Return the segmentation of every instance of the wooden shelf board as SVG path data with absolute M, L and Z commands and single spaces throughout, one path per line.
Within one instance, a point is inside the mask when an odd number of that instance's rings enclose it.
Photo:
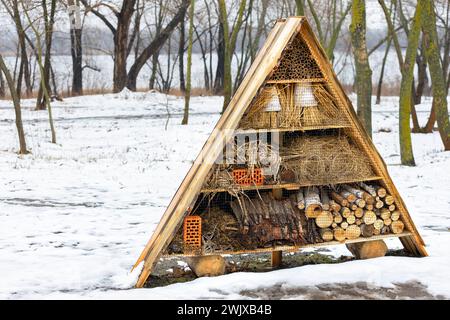
M 278 80 L 267 80 L 266 83 L 269 84 L 282 84 L 287 83 L 285 84 L 292 83 L 313 83 L 326 82 L 326 79 L 324 78 L 312 78 L 308 79 L 296 79 Z
M 297 190 L 301 187 L 314 186 L 335 184 L 350 183 L 369 181 L 374 181 L 382 179 L 382 178 L 378 176 L 368 177 L 369 178 L 360 179 L 344 180 L 334 181 L 331 183 L 313 183 L 309 182 L 301 183 L 294 183 L 274 184 L 260 185 L 244 186 L 240 186 L 241 191 L 260 190 L 283 189 L 292 190 Z M 206 188 L 201 190 L 202 193 L 208 193 L 225 192 L 229 190 L 225 188 Z
M 352 126 L 348 125 L 328 125 L 326 126 L 309 126 L 301 127 L 279 128 L 272 128 L 250 129 L 238 129 L 236 130 L 236 134 L 247 134 L 263 132 L 285 132 L 306 131 L 323 130 L 330 129 L 334 129 L 349 128 Z
M 278 251 L 293 252 L 298 251 L 305 248 L 311 248 L 345 244 L 362 242 L 380 240 L 391 238 L 397 238 L 409 236 L 412 236 L 412 232 L 406 231 L 399 234 L 395 234 L 375 235 L 368 238 L 360 237 L 356 239 L 347 240 L 343 242 L 335 241 L 330 241 L 321 243 L 309 244 L 298 246 L 276 246 L 268 248 L 263 248 L 251 250 L 231 251 L 220 251 L 212 253 L 202 254 L 203 256 L 212 255 L 223 255 L 244 254 L 267 253 L 274 251 Z M 196 256 L 195 254 L 166 254 L 162 257 L 181 257 Z

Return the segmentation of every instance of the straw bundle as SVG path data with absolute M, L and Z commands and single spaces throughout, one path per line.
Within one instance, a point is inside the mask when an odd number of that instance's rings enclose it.
M 282 152 L 282 167 L 291 170 L 296 173 L 296 177 L 299 182 L 307 182 L 325 184 L 330 184 L 343 180 L 362 179 L 373 176 L 373 172 L 364 154 L 349 142 L 347 138 L 342 136 L 304 136 L 291 139 Z

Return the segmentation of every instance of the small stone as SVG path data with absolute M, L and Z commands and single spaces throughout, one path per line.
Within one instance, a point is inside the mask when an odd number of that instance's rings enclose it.
M 225 274 L 225 269 L 226 265 L 225 260 L 222 256 L 218 255 L 212 255 L 208 256 L 199 256 L 191 257 L 187 258 L 187 262 L 190 268 L 195 274 L 197 277 L 212 276 L 217 276 Z

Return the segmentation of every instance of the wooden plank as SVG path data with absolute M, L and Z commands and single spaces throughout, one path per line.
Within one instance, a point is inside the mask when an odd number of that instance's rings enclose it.
M 269 35 L 268 39 L 250 68 L 227 109 L 222 116 L 187 175 L 180 186 L 152 236 L 135 264 L 134 268 L 144 260 L 144 266 L 135 287 L 142 287 L 161 253 L 167 246 L 176 231 L 177 226 L 183 218 L 192 200 L 200 191 L 203 182 L 212 165 L 222 150 L 224 145 L 232 135 L 237 126 L 240 119 L 253 98 L 264 82 L 266 77 L 275 66 L 283 49 L 291 38 L 295 31 L 299 29 L 302 19 L 296 18 L 277 23 L 275 27 Z
M 278 268 L 281 266 L 282 262 L 282 251 L 272 251 L 271 256 L 271 264 L 272 268 Z
M 315 186 L 323 185 L 323 183 L 315 183 L 305 182 L 303 183 L 296 183 L 274 184 L 261 185 L 257 186 L 256 185 L 246 186 L 242 186 L 240 187 L 242 191 L 259 190 L 285 189 L 290 190 L 298 190 L 300 187 Z M 330 181 L 326 184 L 338 184 L 351 183 L 371 181 L 377 181 L 383 178 L 379 176 L 375 176 L 373 177 L 369 177 L 361 179 L 357 179 L 345 180 L 345 179 L 337 181 Z M 202 193 L 207 193 L 226 192 L 229 190 L 225 188 L 206 188 L 201 190 Z
M 318 83 L 327 81 L 323 78 L 311 78 L 307 79 L 297 79 L 279 80 L 269 80 L 265 83 L 270 84 L 281 84 L 300 83 Z
M 216 254 L 224 255 L 247 254 L 264 253 L 268 253 L 276 251 L 296 252 L 302 249 L 309 248 L 314 248 L 346 244 L 379 240 L 383 240 L 392 238 L 399 238 L 401 241 L 412 236 L 411 232 L 406 231 L 399 234 L 395 234 L 375 235 L 369 238 L 361 237 L 355 239 L 347 240 L 343 242 L 335 241 L 331 241 L 320 243 L 301 245 L 303 246 L 277 246 L 269 248 L 265 248 L 249 250 L 231 251 L 219 251 L 204 255 L 218 255 Z M 168 255 L 164 255 L 164 257 L 183 257 L 194 256 L 194 254 L 172 254 Z
M 330 129 L 337 129 L 348 128 L 351 126 L 349 125 L 329 125 L 327 126 L 307 126 L 303 127 L 281 128 L 276 128 L 248 129 L 237 129 L 235 133 L 236 134 L 249 134 L 263 132 L 289 132 L 302 131 L 300 132 L 309 131 L 323 130 Z

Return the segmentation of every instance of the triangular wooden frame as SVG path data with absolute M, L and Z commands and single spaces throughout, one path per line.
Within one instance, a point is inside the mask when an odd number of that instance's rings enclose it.
M 307 44 L 311 53 L 322 72 L 325 79 L 334 89 L 335 93 L 351 121 L 352 129 L 359 133 L 354 137 L 371 159 L 373 167 L 389 193 L 393 196 L 400 211 L 407 233 L 399 239 L 406 250 L 415 256 L 427 256 L 425 245 L 388 173 L 385 163 L 359 121 L 350 101 L 346 95 L 323 49 L 316 38 L 305 17 L 290 17 L 286 19 L 278 20 L 258 54 L 232 99 L 226 110 L 221 117 L 197 158 L 181 184 L 162 217 L 152 236 L 134 265 L 133 269 L 145 262 L 135 287 L 143 287 L 154 266 L 182 224 L 184 218 L 190 211 L 200 193 L 203 184 L 210 170 L 223 148 L 225 142 L 230 140 L 238 126 L 239 122 L 255 96 L 259 93 L 272 73 L 274 69 L 279 63 L 284 50 L 296 35 L 300 35 Z

